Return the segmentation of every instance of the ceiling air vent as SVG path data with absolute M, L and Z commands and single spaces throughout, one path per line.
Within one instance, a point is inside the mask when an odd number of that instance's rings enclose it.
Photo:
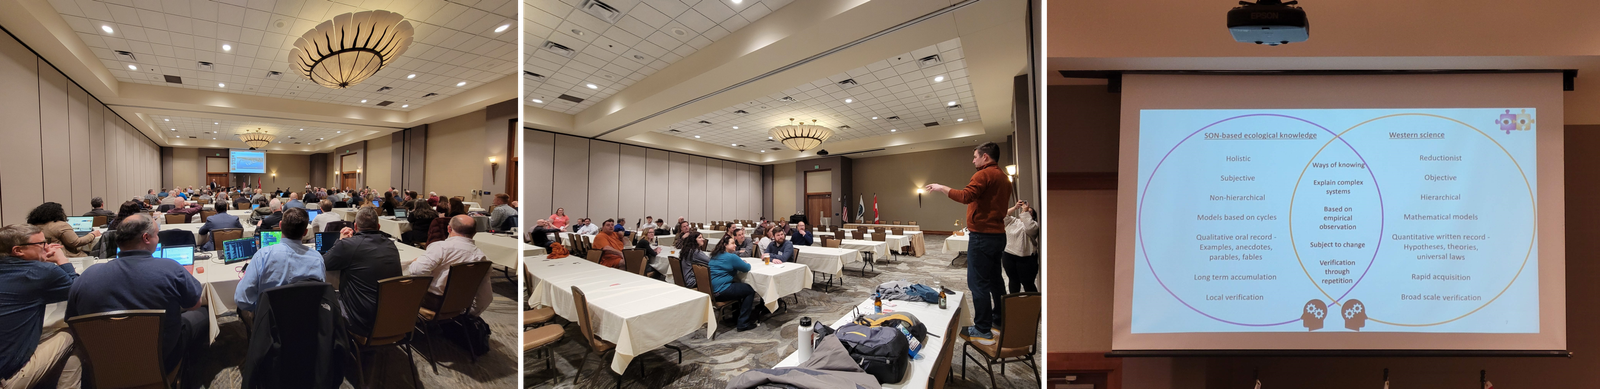
M 297 145 L 302 144 L 301 142 L 295 142 L 293 143 Z
M 896 116 L 889 116 L 891 117 L 887 117 L 886 120 L 891 120 L 891 121 L 900 119 L 900 117 Z
M 698 122 L 700 124 L 709 125 L 713 124 L 711 122 L 704 120 L 702 120 Z
M 747 111 L 743 110 L 737 110 L 732 113 L 743 115 L 745 115 L 749 114 Z
M 847 130 L 852 128 L 851 126 L 847 125 L 844 125 L 837 127 L 841 130 Z
M 937 126 L 940 124 L 937 122 L 928 122 L 923 124 L 926 127 L 932 127 Z
M 424 95 L 423 98 L 426 98 L 435 96 L 439 95 L 436 93 L 428 93 Z
M 797 100 L 790 96 L 786 96 L 784 97 L 779 99 L 779 101 L 784 102 L 793 102 Z
M 943 62 L 939 55 L 932 55 L 924 57 L 918 59 L 917 62 L 919 68 L 925 68 L 940 64 Z
M 569 101 L 575 103 L 582 103 L 585 99 L 565 94 L 561 94 L 563 95 L 558 96 L 558 99 Z
M 193 139 L 197 139 L 197 137 L 195 136 L 190 136 L 187 138 Z
M 182 84 L 182 79 L 178 76 L 167 75 L 163 75 L 165 81 L 169 83 Z
M 377 104 L 375 105 L 380 106 L 388 106 L 394 103 L 393 101 L 384 101 Z
M 524 75 L 532 80 L 537 82 L 541 82 L 545 80 L 545 76 L 534 72 L 525 70 Z
M 197 62 L 196 70 L 207 71 L 214 71 L 214 64 L 210 62 L 201 61 Z
M 836 84 L 842 89 L 849 89 L 853 87 L 858 86 L 858 83 L 853 79 L 845 79 L 847 80 L 840 81 Z
M 282 78 L 282 74 L 281 72 L 273 71 L 269 71 L 266 77 L 265 76 L 266 79 L 275 80 L 281 80 Z
M 114 50 L 115 57 L 119 60 L 126 61 L 136 61 L 133 53 L 129 51 Z
M 579 7 L 582 11 L 603 20 L 613 24 L 619 21 L 623 15 L 621 11 L 610 5 L 598 0 L 587 0 Z
M 669 129 L 669 132 L 676 133 L 681 133 L 682 131 L 675 129 Z
M 770 150 L 780 150 L 780 148 L 775 147 L 771 147 L 773 148 L 770 148 Z
M 575 56 L 575 51 L 572 49 L 558 43 L 551 41 L 546 41 L 542 47 L 546 50 L 553 52 L 563 57 L 571 59 Z
M 380 93 L 384 93 L 393 89 L 389 86 L 384 86 L 379 88 L 376 92 Z
M 956 110 L 961 109 L 962 106 L 959 104 L 956 104 L 952 105 L 946 105 L 947 109 L 952 110 Z

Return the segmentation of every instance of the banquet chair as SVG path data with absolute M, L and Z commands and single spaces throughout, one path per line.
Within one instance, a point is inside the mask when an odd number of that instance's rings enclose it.
M 166 214 L 164 218 L 164 224 L 185 224 L 189 222 L 190 215 L 182 214 Z
M 733 307 L 737 301 L 715 301 L 709 268 L 705 265 L 696 263 L 692 265 L 694 274 L 697 281 L 696 289 L 712 298 L 715 312 L 714 317 L 720 319 L 724 314 L 724 308 Z
M 865 232 L 861 230 L 855 230 L 850 232 L 851 234 L 852 239 L 857 240 L 864 240 L 864 238 Z
M 211 216 L 215 215 L 218 212 L 214 211 L 201 211 L 199 215 L 198 223 L 205 223 L 207 219 Z
M 600 261 L 603 253 L 599 250 L 588 250 L 585 254 L 584 258 L 589 261 L 598 264 Z
M 545 351 L 546 369 L 553 370 L 552 360 L 556 357 L 548 346 L 555 344 L 558 341 L 563 338 L 565 331 L 563 326 L 551 324 L 547 324 L 534 329 L 525 331 L 523 335 L 523 351 L 525 354 L 531 351 L 541 350 Z
M 375 305 L 377 309 L 373 317 L 372 328 L 364 336 L 354 328 L 346 328 L 346 332 L 350 339 L 352 356 L 357 364 L 356 368 L 360 381 L 370 381 L 363 366 L 361 357 L 364 349 L 383 347 L 398 347 L 407 353 L 407 360 L 410 365 L 414 382 L 420 382 L 417 369 L 412 355 L 416 348 L 410 343 L 414 340 L 413 329 L 423 296 L 431 284 L 432 276 L 419 275 L 392 277 L 378 281 L 378 294 Z M 358 381 L 354 387 L 366 387 Z
M 944 339 L 944 343 L 929 379 L 928 387 L 932 389 L 943 389 L 952 372 L 951 367 L 955 343 L 957 336 L 952 336 L 959 331 L 959 324 L 960 320 L 951 320 L 945 333 Z M 953 313 L 954 317 L 963 317 L 959 305 Z
M 678 286 L 688 288 L 685 281 L 681 265 L 681 260 L 676 256 L 669 256 L 668 259 L 673 273 L 672 277 L 674 281 Z
M 908 224 L 911 225 L 917 225 L 917 222 L 915 221 L 909 221 Z
M 245 231 L 241 228 L 231 228 L 229 229 L 217 229 L 211 230 L 208 239 L 209 242 L 213 242 L 213 245 L 216 250 L 221 250 L 222 246 L 221 243 L 232 240 L 242 239 Z
M 891 225 L 900 225 L 901 223 L 901 221 L 899 220 L 893 220 L 891 223 Z
M 578 322 L 583 339 L 581 341 L 593 352 L 600 355 L 601 364 L 599 369 L 609 371 L 604 361 L 611 361 L 610 355 L 615 352 L 616 344 L 599 338 L 593 331 L 586 295 L 576 286 L 572 286 L 572 293 L 574 305 L 577 311 Z M 577 372 L 574 376 L 574 386 L 582 375 L 582 371 L 588 360 L 587 355 L 580 359 Z M 620 389 L 623 375 L 619 374 L 616 379 L 616 388 Z M 681 364 L 681 352 L 679 361 Z M 626 370 L 625 366 L 624 375 Z
M 624 263 L 626 271 L 644 276 L 645 270 L 647 266 L 643 250 L 639 249 L 627 249 L 622 250 L 625 261 Z
M 74 335 L 74 346 L 83 358 L 82 364 L 87 372 L 84 378 L 96 387 L 175 387 L 178 383 L 179 372 L 183 369 L 181 365 L 169 372 L 162 372 L 162 349 L 159 339 L 165 310 L 129 310 L 105 312 L 77 316 L 65 320 Z
M 425 300 L 418 310 L 418 324 L 424 327 L 441 323 L 469 313 L 477 293 L 492 264 L 489 260 L 462 263 L 450 266 L 447 282 L 436 307 L 430 307 Z M 430 335 L 428 343 L 430 357 L 429 360 L 437 375 L 437 359 L 433 351 L 434 336 Z M 468 351 L 472 361 L 476 364 L 477 354 L 468 341 Z M 426 335 L 430 333 L 424 328 L 419 328 Z M 469 339 L 478 335 L 468 333 Z M 464 329 L 470 330 L 473 326 L 463 326 Z
M 107 225 L 108 221 L 108 216 L 94 216 L 92 220 L 93 225 L 97 227 L 102 227 Z
M 1034 367 L 1036 380 L 1040 380 L 1037 364 L 1033 362 L 1036 351 L 1036 341 L 1039 329 L 1042 297 L 1039 292 L 1024 292 L 1004 295 L 1001 299 L 1003 321 L 995 328 L 994 342 L 975 342 L 964 335 L 960 336 L 967 341 L 963 351 L 963 378 L 965 378 L 966 362 L 969 358 L 975 362 L 985 362 L 982 366 L 990 374 L 991 386 L 995 388 L 994 365 L 1000 365 L 999 369 L 1003 371 L 1005 364 L 1018 362 Z M 976 351 L 978 356 L 983 357 L 984 361 L 980 361 L 969 352 Z

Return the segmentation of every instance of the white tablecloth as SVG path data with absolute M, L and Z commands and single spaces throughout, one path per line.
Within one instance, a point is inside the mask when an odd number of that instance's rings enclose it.
M 715 244 L 716 241 L 720 239 L 725 235 L 726 235 L 726 231 L 719 230 L 715 230 L 701 229 L 703 230 L 698 230 L 702 236 L 708 241 L 708 244 Z
M 656 244 L 665 247 L 673 247 L 676 241 L 676 236 L 670 235 L 655 236 Z
M 550 260 L 541 255 L 523 258 L 524 264 L 532 276 L 532 292 L 528 300 L 529 304 L 552 306 L 557 314 L 574 322 L 579 321 L 570 288 L 577 286 L 587 297 L 590 313 L 589 322 L 597 337 L 617 344 L 615 356 L 611 364 L 612 370 L 621 374 L 633 358 L 684 336 L 705 325 L 707 338 L 714 336 L 717 325 L 710 295 L 572 257 Z
M 527 249 L 522 249 L 520 243 L 515 237 L 486 233 L 476 233 L 473 238 L 477 247 L 482 250 L 491 262 L 498 266 L 510 269 L 516 269 L 518 258 L 542 254 L 543 249 L 538 253 L 534 253 L 531 249 L 538 249 L 538 246 L 526 245 Z
M 969 236 L 964 235 L 960 236 L 956 236 L 952 235 L 944 240 L 944 251 L 947 253 L 963 251 L 967 250 L 969 240 Z
M 747 273 L 741 273 L 739 277 L 742 281 L 750 285 L 758 295 L 762 297 L 769 311 L 777 310 L 780 298 L 796 293 L 811 286 L 813 281 L 813 274 L 807 266 L 797 263 L 788 263 L 769 265 L 764 264 L 760 258 L 743 258 L 751 267 L 751 271 Z
M 885 260 L 888 255 L 888 243 L 866 240 L 860 240 L 846 239 L 841 241 L 840 248 L 853 249 L 863 252 L 872 252 L 874 260 Z
M 922 388 L 926 386 L 942 351 L 946 337 L 958 335 L 946 332 L 952 320 L 960 320 L 958 315 L 969 316 L 963 312 L 971 312 L 967 305 L 963 303 L 963 294 L 959 293 L 947 294 L 947 305 L 959 305 L 940 310 L 936 303 L 884 300 L 884 312 L 904 312 L 911 313 L 926 326 L 929 335 L 916 359 L 911 362 L 904 380 L 896 383 L 884 383 L 883 388 Z M 797 351 L 778 363 L 775 367 L 787 367 L 798 366 L 801 362 Z M 856 307 L 860 312 L 869 313 L 874 311 L 873 300 L 869 298 Z M 854 315 L 848 314 L 831 324 L 835 329 L 850 323 Z M 792 328 L 785 333 L 785 341 L 792 343 L 797 341 Z
M 409 221 L 405 219 L 392 219 L 389 217 L 379 217 L 380 230 L 394 237 L 398 238 L 404 233 L 410 231 L 411 227 Z
M 796 262 L 807 265 L 813 270 L 827 274 L 842 275 L 843 263 L 857 262 L 861 261 L 860 252 L 854 249 L 821 247 L 817 246 L 795 246 L 799 254 Z

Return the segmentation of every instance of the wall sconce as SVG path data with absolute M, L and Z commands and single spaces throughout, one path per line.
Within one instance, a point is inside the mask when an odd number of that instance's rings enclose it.
M 362 169 L 358 168 L 356 171 L 356 172 L 358 175 L 362 173 Z
M 275 170 L 272 174 L 271 172 L 271 176 L 273 179 L 275 183 L 276 177 L 276 173 Z
M 1008 177 L 1008 182 L 1014 182 L 1014 177 L 1017 173 L 1017 166 L 1014 164 L 1008 165 L 1004 168 Z
M 921 186 L 916 189 L 917 196 L 918 198 L 919 208 L 921 208 L 922 204 L 922 196 L 924 192 L 924 190 Z
M 497 159 L 491 156 L 489 159 L 491 166 L 491 174 L 492 180 L 498 180 L 494 178 L 497 174 L 498 166 Z

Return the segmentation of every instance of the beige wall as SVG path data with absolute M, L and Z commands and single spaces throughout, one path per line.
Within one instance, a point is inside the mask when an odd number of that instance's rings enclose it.
M 0 92 L 0 136 L 0 196 L 0 224 L 23 223 L 31 210 L 46 201 L 62 203 L 69 214 L 76 215 L 88 211 L 90 197 L 103 197 L 108 204 L 119 204 L 160 185 L 162 169 L 159 148 L 134 127 L 9 35 L 0 34 Z
M 198 149 L 192 148 L 173 148 L 172 152 L 173 178 L 174 187 L 180 188 L 184 188 L 192 186 L 196 187 L 201 186 L 200 181 L 202 174 L 200 174 L 200 168 L 202 161 L 199 156 Z
M 762 205 L 761 192 L 762 175 L 760 166 L 713 159 L 540 131 L 525 130 L 523 162 L 525 180 L 522 209 L 533 221 L 548 216 L 558 207 L 565 208 L 569 217 L 627 218 L 630 225 L 646 216 L 666 218 L 670 221 L 682 216 L 697 222 L 720 220 L 759 218 Z
M 774 196 L 773 205 L 773 215 L 792 215 L 800 212 L 797 200 L 792 194 L 796 192 L 797 184 L 796 171 L 794 162 L 773 165 L 773 191 Z
M 266 176 L 262 178 L 262 185 L 267 188 L 291 188 L 297 191 L 303 190 L 303 188 L 311 179 L 310 155 L 278 154 L 268 153 L 266 161 Z M 272 177 L 273 172 L 277 174 L 276 178 Z
M 464 196 L 473 202 L 472 189 L 482 189 L 482 175 L 477 173 L 488 164 L 484 143 L 485 112 L 480 110 L 474 112 L 430 124 L 427 135 L 425 176 L 426 188 L 409 188 L 421 192 L 433 191 L 443 196 Z
M 858 159 L 853 160 L 853 192 L 846 201 L 850 204 L 852 217 L 858 200 L 856 194 L 862 195 L 866 207 L 865 218 L 872 220 L 872 195 L 877 194 L 880 219 L 886 221 L 917 221 L 924 230 L 949 231 L 961 228 L 954 223 L 958 220 L 965 226 L 966 206 L 937 193 L 923 194 L 920 207 L 916 189 L 930 183 L 940 183 L 957 189 L 965 187 L 975 172 L 971 163 L 973 147 L 963 147 Z M 1002 168 L 1010 162 L 1012 156 L 1002 153 L 999 164 Z M 1009 144 L 999 144 L 1001 150 L 1009 150 Z
M 362 173 L 362 177 L 365 181 L 366 186 L 374 188 L 387 188 L 391 186 L 392 158 L 391 152 L 392 136 L 384 135 L 366 141 L 366 166 Z

